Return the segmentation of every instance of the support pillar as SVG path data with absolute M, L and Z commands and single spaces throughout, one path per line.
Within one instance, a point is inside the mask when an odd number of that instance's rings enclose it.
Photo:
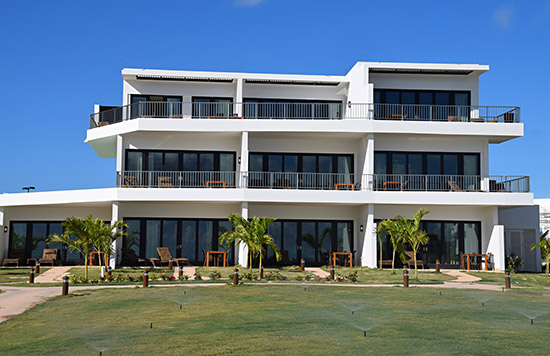
M 238 165 L 240 188 L 245 188 L 247 183 L 248 163 L 249 153 L 248 142 L 249 136 L 247 131 L 243 132 L 242 131 L 240 157 L 239 155 L 240 164 Z
M 1 207 L 0 208 L 0 259 L 2 260 L 8 257 L 7 255 L 8 255 L 7 251 L 9 242 L 8 243 L 9 235 L 9 230 L 7 234 L 4 232 L 5 228 L 3 227 L 8 225 L 7 219 L 5 217 L 5 208 Z
M 376 225 L 374 222 L 374 204 L 369 204 L 363 208 L 360 220 L 360 224 L 364 224 L 364 231 L 359 233 L 359 237 L 363 242 L 362 246 L 361 261 L 361 266 L 366 266 L 370 268 L 377 268 L 377 242 Z
M 113 242 L 113 243 L 111 247 L 111 251 L 109 257 L 109 265 L 111 269 L 115 269 L 117 264 L 117 256 L 119 256 L 122 248 L 122 243 L 121 238 L 120 238 Z M 111 224 L 119 220 L 119 203 L 117 202 L 113 202 L 112 205 L 112 211 Z
M 493 257 L 494 266 L 496 271 L 505 271 L 505 252 L 504 229 L 504 225 L 494 225 L 489 242 L 486 253 L 492 253 Z
M 248 247 L 244 244 L 242 243 L 237 246 L 238 248 L 238 264 L 240 264 L 243 268 L 247 268 L 248 266 Z M 241 212 L 241 216 L 246 219 L 248 219 L 248 202 L 244 202 L 242 203 Z

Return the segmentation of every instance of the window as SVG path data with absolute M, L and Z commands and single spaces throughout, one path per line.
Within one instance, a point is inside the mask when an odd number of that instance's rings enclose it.
M 244 101 L 244 117 L 252 119 L 340 119 L 342 103 L 339 101 L 321 101 L 317 100 L 313 101 L 277 99 L 256 99 L 246 98 Z
M 161 118 L 178 117 L 182 117 L 182 96 L 147 95 L 139 94 L 139 95 L 130 95 L 131 109 L 131 113 L 130 111 L 131 118 L 144 117 L 156 117 Z
M 233 98 L 225 97 L 192 97 L 192 107 L 193 105 L 192 114 L 193 118 L 225 118 L 233 116 Z

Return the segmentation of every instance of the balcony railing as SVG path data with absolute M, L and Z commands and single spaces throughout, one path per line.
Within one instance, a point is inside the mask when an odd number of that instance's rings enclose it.
M 312 190 L 383 191 L 464 192 L 503 192 L 524 193 L 530 191 L 529 176 L 491 176 L 469 175 L 412 175 L 382 174 L 358 175 L 351 173 L 310 173 L 288 172 L 244 172 L 222 171 L 209 172 L 201 171 L 123 171 L 117 173 L 117 187 L 130 188 L 224 188 L 275 189 Z
M 138 118 L 202 119 L 240 119 L 263 120 L 330 120 L 353 119 L 416 121 L 482 122 L 490 122 L 511 123 L 520 122 L 520 107 L 487 106 L 411 105 L 398 104 L 326 103 L 288 102 L 258 103 L 248 102 L 244 103 L 222 102 L 209 103 L 197 102 L 174 102 L 144 101 L 96 113 L 90 116 L 90 128 L 107 125 Z

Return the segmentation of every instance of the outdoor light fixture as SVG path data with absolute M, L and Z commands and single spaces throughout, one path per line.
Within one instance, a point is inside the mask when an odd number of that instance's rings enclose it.
M 348 101 L 348 108 L 351 108 L 351 103 L 352 105 L 351 101 Z
M 29 187 L 23 187 L 22 190 L 27 190 L 25 191 L 30 192 L 30 190 L 34 190 L 36 188 L 32 186 L 27 186 Z
M 4 226 L 4 233 L 7 233 L 8 231 L 8 226 Z
M 363 232 L 364 230 L 364 226 L 362 225 L 360 225 L 360 232 Z
M 241 164 L 241 157 L 238 157 L 238 164 Z

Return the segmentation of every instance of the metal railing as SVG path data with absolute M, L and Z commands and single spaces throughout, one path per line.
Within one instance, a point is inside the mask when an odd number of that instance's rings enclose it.
M 392 104 L 332 103 L 277 102 L 269 103 L 247 102 L 243 103 L 225 102 L 175 102 L 143 101 L 116 108 L 103 111 L 90 115 L 90 128 L 106 125 L 139 118 L 194 119 L 241 119 L 264 120 L 326 120 L 359 119 L 414 121 L 484 122 L 492 122 L 511 123 L 520 122 L 520 107 L 486 106 L 419 105 Z
M 520 122 L 520 108 L 508 106 L 468 106 L 446 105 L 427 105 L 405 104 L 374 104 L 373 119 L 378 120 L 422 121 L 473 122 L 487 122 L 516 123 Z
M 217 188 L 236 188 L 238 173 L 231 171 L 123 171 L 117 173 L 116 186 L 124 188 Z
M 468 175 L 421 175 L 399 174 L 381 174 L 359 175 L 352 173 L 322 173 L 276 172 L 189 171 L 117 171 L 116 186 L 126 188 L 229 188 L 314 190 L 381 191 L 466 192 L 503 192 L 524 193 L 530 191 L 530 182 L 528 176 L 494 176 Z
M 361 188 L 355 184 L 355 175 L 352 173 L 311 173 L 289 172 L 243 172 L 243 179 L 242 181 L 246 183 L 246 187 L 252 189 L 295 189 L 318 190 L 357 190 Z
M 478 175 L 419 175 L 397 174 L 372 174 L 374 175 L 364 175 L 362 184 L 367 190 L 378 191 L 438 191 L 461 192 L 509 192 L 520 193 L 529 192 L 530 189 L 528 176 L 490 176 L 486 177 Z

